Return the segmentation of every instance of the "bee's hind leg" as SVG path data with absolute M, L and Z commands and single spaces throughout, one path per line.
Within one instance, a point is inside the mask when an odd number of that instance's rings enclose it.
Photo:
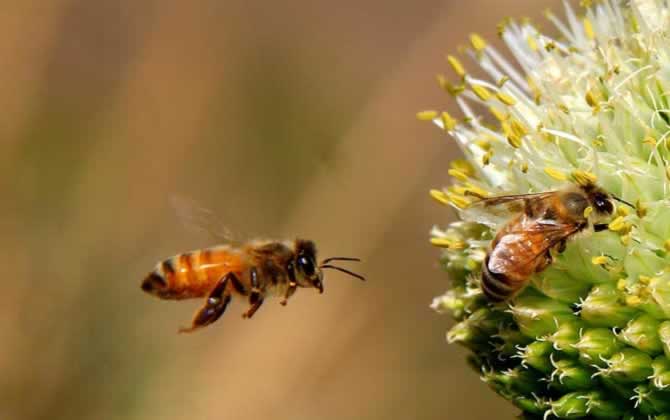
M 236 283 L 240 283 L 234 273 L 230 272 L 218 281 L 214 288 L 207 297 L 205 304 L 194 316 L 191 327 L 187 328 L 183 327 L 179 329 L 179 333 L 191 332 L 211 324 L 218 320 L 225 310 L 231 299 L 231 294 L 228 288 L 229 282 Z
M 249 302 L 250 306 L 248 310 L 242 314 L 242 318 L 246 319 L 250 319 L 260 307 L 263 303 L 264 299 L 259 285 L 258 275 L 256 267 L 251 267 L 250 271 L 250 275 L 251 289 L 249 297 Z
M 538 273 L 544 270 L 550 265 L 552 264 L 553 260 L 553 256 L 552 256 L 550 251 L 549 250 L 543 255 L 544 256 L 538 257 L 542 259 L 541 261 L 536 268 L 534 271 Z

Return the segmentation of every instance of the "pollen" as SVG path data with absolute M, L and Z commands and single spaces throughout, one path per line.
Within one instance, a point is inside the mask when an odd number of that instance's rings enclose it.
M 430 241 L 431 244 L 437 247 L 451 249 L 464 249 L 466 246 L 465 242 L 448 238 L 431 238 Z
M 626 228 L 626 224 L 623 216 L 619 216 L 616 218 L 611 222 L 610 222 L 608 226 L 609 230 L 614 231 L 620 231 Z
M 451 131 L 455 128 L 458 123 L 458 121 L 451 116 L 448 112 L 444 111 L 445 112 L 442 112 L 440 116 L 444 126 L 444 130 Z
M 509 115 L 504 113 L 495 107 L 491 106 L 489 109 L 490 113 L 499 121 L 501 122 L 506 121 L 509 117 Z
M 491 97 L 492 95 L 490 91 L 486 88 L 484 86 L 478 85 L 474 84 L 476 85 L 472 85 L 472 90 L 480 99 L 484 101 L 488 101 Z
M 609 261 L 609 258 L 606 256 L 602 255 L 600 256 L 596 256 L 592 257 L 591 261 L 593 265 L 597 265 L 602 266 L 606 265 Z
M 449 175 L 461 181 L 467 181 L 469 178 L 467 174 L 460 170 L 456 169 L 449 169 L 448 172 Z
M 588 218 L 591 214 L 593 211 L 593 207 L 591 206 L 587 206 L 589 207 L 586 207 L 583 213 L 584 218 Z
M 580 170 L 574 170 L 571 174 L 571 176 L 576 183 L 581 186 L 587 186 L 596 184 L 597 180 L 597 176 L 591 172 Z
M 463 66 L 459 59 L 452 55 L 448 55 L 447 58 L 448 63 L 449 63 L 453 70 L 459 77 L 463 78 L 466 74 L 465 68 Z
M 559 181 L 565 181 L 568 179 L 566 175 L 561 171 L 557 169 L 549 167 L 545 167 L 547 168 L 544 168 L 544 172 L 552 178 Z
M 470 35 L 470 41 L 472 46 L 475 50 L 479 52 L 485 49 L 487 44 L 485 40 L 478 34 L 474 33 Z
M 421 111 L 416 114 L 417 118 L 422 121 L 431 121 L 435 119 L 439 114 L 437 111 L 433 110 L 423 110 L 425 111 Z
M 514 106 L 516 103 L 516 99 L 510 95 L 504 92 L 500 91 L 496 93 L 496 98 L 501 102 L 506 105 L 510 106 Z
M 449 201 L 448 197 L 446 193 L 442 191 L 434 189 L 430 191 L 430 195 L 433 199 L 442 204 L 448 205 Z
M 585 35 L 591 40 L 595 39 L 595 35 L 591 21 L 588 18 L 584 18 L 583 23 Z

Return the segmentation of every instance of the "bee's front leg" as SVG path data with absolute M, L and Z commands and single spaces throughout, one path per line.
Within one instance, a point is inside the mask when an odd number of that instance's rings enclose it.
M 249 297 L 249 302 L 250 306 L 248 310 L 241 315 L 245 319 L 251 318 L 260 307 L 263 303 L 264 300 L 262 292 L 260 288 L 259 283 L 258 273 L 256 267 L 251 267 L 249 275 L 250 275 L 251 290 Z
M 283 299 L 279 302 L 282 306 L 286 306 L 289 298 L 294 294 L 297 288 L 297 284 L 295 276 L 295 270 L 293 262 L 289 262 L 286 269 L 288 276 L 289 283 Z
M 192 326 L 188 328 L 183 327 L 178 330 L 179 333 L 193 332 L 197 329 L 204 327 L 215 322 L 224 312 L 231 299 L 231 294 L 228 288 L 228 283 L 240 283 L 234 273 L 229 272 L 220 280 L 209 294 L 204 306 L 196 313 L 192 322 Z
M 538 273 L 544 270 L 550 265 L 552 264 L 553 260 L 553 256 L 552 256 L 550 251 L 549 250 L 542 256 L 538 258 L 542 259 L 534 271 Z

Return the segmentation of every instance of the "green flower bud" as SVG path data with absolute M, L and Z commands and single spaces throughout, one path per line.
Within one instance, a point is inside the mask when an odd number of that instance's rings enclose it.
M 575 319 L 572 311 L 568 305 L 543 297 L 524 294 L 518 298 L 510 307 L 510 311 L 515 321 L 519 326 L 520 330 L 527 336 L 531 338 L 542 337 L 555 332 L 561 323 L 571 321 Z
M 570 359 L 563 359 L 561 360 L 551 360 L 555 370 L 551 374 L 551 383 L 556 388 L 570 391 L 583 390 L 589 390 L 593 385 L 593 379 L 594 369 L 586 367 L 577 361 Z
M 596 418 L 607 419 L 621 418 L 623 411 L 623 404 L 614 400 L 608 400 L 605 393 L 597 391 L 589 392 L 576 392 L 568 393 L 558 400 L 551 404 L 550 412 L 555 416 L 562 419 L 581 418 L 592 416 Z
M 547 341 L 536 341 L 524 347 L 518 352 L 518 356 L 522 361 L 522 365 L 528 366 L 532 367 L 541 372 L 547 374 L 551 373 L 554 369 L 550 357 L 553 351 L 552 343 Z
M 663 349 L 658 333 L 659 322 L 647 314 L 642 314 L 629 322 L 626 326 L 617 336 L 620 340 L 640 350 L 653 355 L 660 353 Z
M 547 337 L 547 341 L 552 342 L 555 349 L 567 354 L 576 356 L 579 354 L 579 350 L 574 346 L 579 342 L 582 329 L 582 324 L 575 321 L 562 323 L 555 332 Z
M 658 332 L 660 341 L 661 340 L 664 353 L 666 357 L 670 358 L 670 321 L 663 321 L 659 326 Z
M 637 312 L 637 309 L 625 306 L 622 302 L 621 296 L 613 284 L 595 286 L 581 305 L 580 317 L 595 326 L 608 327 L 623 327 Z
M 587 294 L 591 285 L 583 281 L 578 280 L 568 275 L 563 271 L 550 269 L 540 275 L 533 283 L 533 287 L 540 291 L 544 295 L 558 301 L 570 304 L 576 301 Z
M 615 354 L 610 358 L 606 360 L 607 366 L 603 368 L 599 368 L 598 375 L 602 375 L 610 378 L 614 381 L 623 384 L 641 382 L 645 380 L 653 374 L 652 363 L 651 357 L 647 354 L 631 348 L 627 348 Z
M 646 384 L 643 384 L 636 387 L 634 391 L 635 393 L 633 400 L 636 408 L 644 415 L 657 415 L 670 412 L 670 392 L 662 391 L 653 388 Z
M 579 357 L 582 362 L 589 365 L 592 364 L 603 366 L 606 364 L 604 360 L 609 358 L 623 347 L 611 330 L 603 328 L 594 328 L 583 331 L 579 340 L 574 346 L 579 352 Z
M 652 383 L 656 388 L 660 389 L 664 389 L 670 386 L 670 361 L 667 357 L 663 356 L 658 356 L 652 363 L 653 374 L 650 378 Z

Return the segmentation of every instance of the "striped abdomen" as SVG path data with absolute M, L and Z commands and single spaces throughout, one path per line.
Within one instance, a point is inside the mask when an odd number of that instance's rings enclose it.
M 142 290 L 164 299 L 184 299 L 202 297 L 206 296 L 223 276 L 230 271 L 234 272 L 241 278 L 243 274 L 243 257 L 241 253 L 228 246 L 213 247 L 173 256 L 157 264 L 155 269 L 147 275 L 142 284 Z

